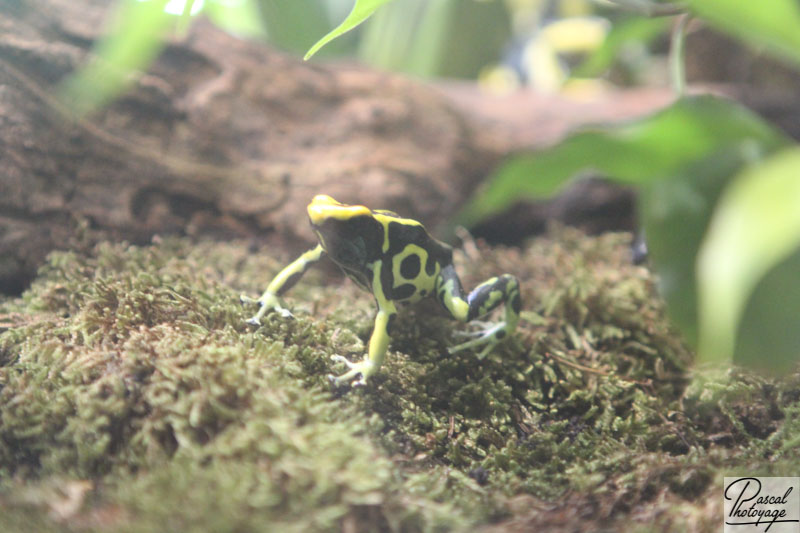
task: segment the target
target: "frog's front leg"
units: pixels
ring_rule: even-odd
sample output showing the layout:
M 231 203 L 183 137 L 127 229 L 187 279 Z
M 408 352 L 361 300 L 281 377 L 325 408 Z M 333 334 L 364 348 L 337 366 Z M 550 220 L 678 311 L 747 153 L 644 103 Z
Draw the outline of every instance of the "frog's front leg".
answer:
M 379 307 L 375 320 L 374 328 L 369 343 L 368 354 L 362 361 L 354 363 L 339 355 L 332 356 L 333 361 L 345 363 L 349 369 L 347 372 L 337 377 L 330 376 L 335 386 L 359 377 L 353 384 L 354 386 L 365 385 L 368 378 L 376 373 L 384 361 L 390 339 L 390 330 L 397 313 L 395 305 L 390 301 L 384 301 Z
M 365 385 L 368 378 L 376 373 L 384 361 L 390 339 L 390 334 L 394 320 L 397 314 L 396 306 L 392 301 L 387 299 L 381 280 L 381 262 L 373 264 L 373 279 L 372 288 L 378 307 L 373 331 L 370 338 L 367 356 L 361 362 L 353 363 L 338 354 L 331 357 L 335 361 L 345 363 L 349 369 L 347 372 L 337 377 L 329 376 L 335 386 L 359 377 L 352 385 Z
M 262 317 L 269 311 L 276 311 L 285 317 L 292 317 L 291 312 L 282 306 L 279 297 L 296 284 L 308 268 L 320 260 L 324 254 L 324 250 L 320 244 L 306 252 L 278 273 L 261 296 L 256 300 L 243 294 L 239 296 L 242 303 L 256 303 L 260 306 L 256 314 L 247 320 L 247 324 L 259 325 Z
M 477 333 L 476 338 L 450 348 L 450 353 L 479 346 L 487 345 L 477 356 L 481 359 L 487 355 L 496 344 L 514 332 L 519 318 L 521 303 L 519 283 L 516 277 L 506 274 L 492 278 L 480 284 L 465 298 L 463 289 L 452 265 L 448 265 L 442 269 L 436 283 L 436 293 L 440 302 L 454 318 L 463 322 L 467 322 L 486 314 L 502 303 L 504 304 L 504 320 L 496 324 L 490 324 L 483 330 Z

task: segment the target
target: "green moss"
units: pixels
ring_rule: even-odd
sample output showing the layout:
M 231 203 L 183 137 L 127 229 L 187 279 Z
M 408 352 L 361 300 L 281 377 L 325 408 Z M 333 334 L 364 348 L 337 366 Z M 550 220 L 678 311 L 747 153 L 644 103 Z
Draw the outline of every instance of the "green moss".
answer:
M 735 370 L 723 376 L 690 376 L 691 356 L 668 324 L 648 270 L 630 265 L 624 236 L 588 238 L 570 230 L 557 230 L 551 238 L 536 240 L 523 250 L 481 249 L 479 257 L 456 256 L 467 287 L 496 273 L 513 272 L 522 280 L 524 312 L 518 335 L 481 361 L 470 353 L 447 354 L 459 326 L 428 304 L 403 312 L 384 368 L 364 390 L 332 390 L 325 376 L 343 371 L 329 360 L 334 353 L 360 359 L 371 330 L 372 298 L 326 271 L 311 271 L 287 298 L 297 318 L 291 321 L 270 314 L 257 331 L 245 325 L 238 292 L 258 293 L 283 264 L 266 254 L 250 254 L 245 245 L 166 240 L 145 248 L 105 244 L 87 254 L 55 252 L 23 298 L 0 302 L 2 322 L 12 324 L 0 336 L 0 530 L 185 531 L 377 531 L 468 531 L 481 524 L 493 531 L 525 526 L 627 529 L 632 518 L 670 530 L 717 531 L 718 521 L 705 519 L 720 497 L 717 490 L 724 472 L 772 473 L 790 470 L 797 463 L 800 428 L 800 375 L 774 381 Z

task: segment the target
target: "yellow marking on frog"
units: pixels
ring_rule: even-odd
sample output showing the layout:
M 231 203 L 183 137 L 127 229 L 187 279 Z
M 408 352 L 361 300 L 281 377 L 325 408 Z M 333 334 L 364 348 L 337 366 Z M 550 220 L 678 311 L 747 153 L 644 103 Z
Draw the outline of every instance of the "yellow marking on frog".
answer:
M 504 299 L 504 293 L 498 290 L 496 291 L 490 291 L 490 292 L 484 304 L 480 307 L 479 316 L 481 316 L 487 313 L 495 307 L 500 301 Z
M 466 321 L 469 311 L 469 305 L 467 301 L 455 295 L 455 282 L 451 278 L 435 290 L 438 292 L 445 291 L 445 294 L 442 303 L 451 314 L 452 316 L 461 321 Z
M 370 209 L 362 205 L 347 205 L 339 202 L 327 195 L 316 195 L 307 208 L 309 217 L 311 220 L 312 224 L 319 225 L 328 219 L 333 218 L 340 220 L 346 220 L 358 216 L 371 215 Z
M 428 258 L 428 252 L 423 248 L 414 244 L 408 244 L 404 249 L 392 258 L 392 271 L 394 282 L 394 288 L 407 283 L 410 283 L 415 286 L 416 291 L 407 301 L 411 303 L 418 301 L 424 297 L 420 292 L 423 288 L 426 291 L 425 296 L 431 295 L 434 290 L 435 282 L 440 270 L 440 266 L 436 263 L 434 273 L 429 276 L 425 269 Z M 416 276 L 409 278 L 404 277 L 401 272 L 401 265 L 404 259 L 411 255 L 417 255 L 420 260 L 420 269 Z
M 422 226 L 422 224 L 416 220 L 400 217 L 390 211 L 382 210 L 375 210 L 373 214 L 374 219 L 381 223 L 383 226 L 384 241 L 382 247 L 382 252 L 385 253 L 388 251 L 390 246 L 389 241 L 389 224 L 393 222 L 405 225 Z M 392 213 L 392 215 L 388 215 L 385 213 Z

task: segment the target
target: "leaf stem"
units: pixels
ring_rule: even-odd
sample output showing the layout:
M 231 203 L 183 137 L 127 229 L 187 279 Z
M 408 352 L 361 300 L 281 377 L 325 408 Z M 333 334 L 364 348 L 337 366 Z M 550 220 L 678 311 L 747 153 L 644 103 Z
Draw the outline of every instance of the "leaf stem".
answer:
M 691 17 L 688 13 L 684 13 L 678 19 L 672 34 L 671 40 L 669 60 L 670 76 L 673 90 L 678 97 L 684 96 L 686 89 L 685 52 L 685 42 L 686 30 Z
M 650 0 L 593 0 L 597 3 L 605 6 L 609 5 L 648 17 L 672 16 L 682 14 L 686 12 L 686 6 L 680 2 L 676 3 L 657 3 Z

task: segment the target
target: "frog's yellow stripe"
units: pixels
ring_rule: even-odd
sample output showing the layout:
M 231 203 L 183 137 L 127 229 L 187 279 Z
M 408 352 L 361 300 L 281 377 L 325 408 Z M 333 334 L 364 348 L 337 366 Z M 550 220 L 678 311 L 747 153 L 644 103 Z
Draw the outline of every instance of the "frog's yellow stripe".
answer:
M 405 225 L 422 226 L 422 224 L 416 220 L 385 214 L 386 211 L 381 212 L 380 210 L 373 212 L 374 218 L 383 225 L 384 229 L 383 233 L 384 235 L 384 240 L 382 248 L 382 252 L 385 253 L 388 251 L 390 246 L 389 241 L 389 224 L 393 222 Z
M 360 205 L 348 205 L 342 204 L 331 197 L 327 195 L 316 195 L 308 206 L 308 214 L 312 224 L 319 225 L 327 219 L 334 218 L 340 220 L 346 220 L 357 216 L 370 215 L 371 211 L 367 207 Z

